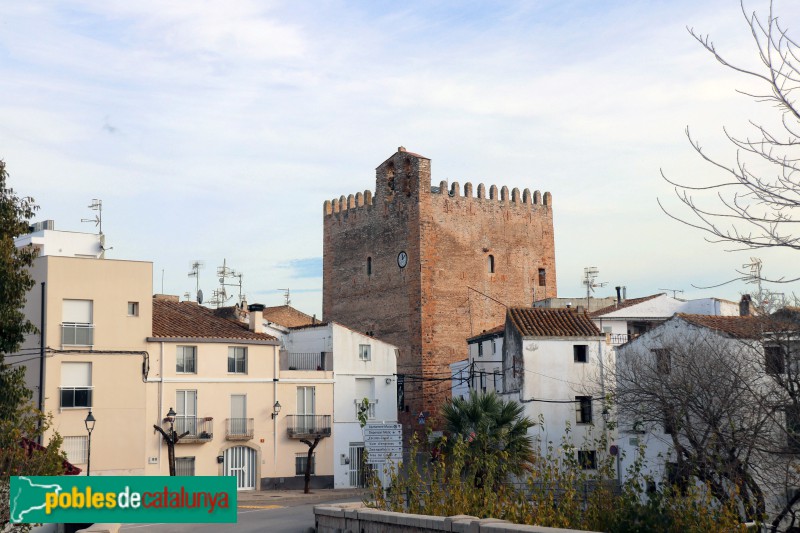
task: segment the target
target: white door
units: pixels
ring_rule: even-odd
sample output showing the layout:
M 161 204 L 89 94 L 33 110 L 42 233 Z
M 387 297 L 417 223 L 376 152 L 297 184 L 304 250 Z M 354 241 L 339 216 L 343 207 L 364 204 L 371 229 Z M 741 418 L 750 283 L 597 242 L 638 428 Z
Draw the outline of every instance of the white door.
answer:
M 315 387 L 297 387 L 297 405 L 298 427 L 305 431 L 315 427 L 314 415 L 315 411 Z
M 243 435 L 247 434 L 246 396 L 247 395 L 231 395 L 231 416 L 229 430 L 230 435 Z
M 254 490 L 256 487 L 256 451 L 251 448 L 243 446 L 237 446 L 227 449 L 224 454 L 223 471 L 226 476 L 234 476 L 237 480 L 237 490 Z

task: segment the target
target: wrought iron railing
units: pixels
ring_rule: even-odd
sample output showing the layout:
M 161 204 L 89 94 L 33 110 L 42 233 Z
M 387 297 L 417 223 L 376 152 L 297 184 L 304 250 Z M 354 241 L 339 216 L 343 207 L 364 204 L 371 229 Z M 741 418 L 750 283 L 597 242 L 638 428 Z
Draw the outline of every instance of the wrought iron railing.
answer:
M 177 444 L 185 444 L 201 442 L 210 442 L 213 438 L 213 418 L 209 417 L 183 416 L 176 416 L 174 422 L 174 429 L 178 435 L 188 432 L 188 434 L 181 438 Z
M 61 345 L 81 346 L 91 346 L 94 344 L 93 340 L 94 324 L 78 323 L 62 323 L 62 336 Z
M 625 343 L 637 337 L 637 335 L 621 334 L 607 334 L 607 342 L 613 345 L 620 345 Z
M 294 353 L 288 352 L 286 356 L 285 368 L 280 368 L 283 370 L 331 370 L 332 367 L 331 352 Z
M 254 432 L 254 418 L 230 418 L 226 420 L 226 440 L 248 440 L 253 438 Z
M 331 415 L 287 415 L 287 430 L 290 438 L 303 438 L 307 436 L 331 436 Z

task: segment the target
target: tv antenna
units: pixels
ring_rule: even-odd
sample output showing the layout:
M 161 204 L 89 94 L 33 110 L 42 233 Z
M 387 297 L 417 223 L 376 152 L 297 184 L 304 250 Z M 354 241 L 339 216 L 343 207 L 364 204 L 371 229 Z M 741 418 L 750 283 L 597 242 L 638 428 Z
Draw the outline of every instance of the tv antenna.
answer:
M 199 287 L 199 271 L 205 267 L 204 261 L 200 260 L 194 260 L 190 265 L 191 270 L 188 274 L 188 277 L 194 277 L 196 280 L 196 296 L 198 304 L 202 304 L 203 294 Z
M 596 282 L 596 280 L 599 275 L 599 270 L 595 267 L 584 267 L 584 278 L 581 283 L 586 287 L 586 295 L 587 303 L 586 310 L 589 311 L 591 293 L 593 293 L 595 288 L 603 287 L 607 285 L 607 282 Z
M 283 305 L 289 306 L 291 302 L 290 297 L 290 290 L 291 289 L 288 288 L 284 289 L 275 289 L 279 291 L 284 291 L 284 296 L 285 304 Z
M 677 300 L 677 294 L 680 293 L 682 294 L 685 291 L 681 289 L 660 288 L 657 290 L 671 292 L 673 293 L 672 297 Z
M 99 213 L 93 217 L 95 218 L 85 219 L 81 219 L 81 222 L 88 223 L 94 223 L 96 227 L 99 227 L 99 234 L 102 234 L 102 199 L 92 199 L 92 203 L 88 207 L 94 211 Z
M 242 292 L 242 287 L 243 273 L 237 272 L 233 269 L 227 266 L 225 258 L 222 266 L 217 268 L 217 274 L 220 284 L 220 288 L 217 292 L 222 300 L 214 300 L 218 307 L 225 303 L 229 298 L 227 295 L 225 287 L 230 286 L 238 287 L 238 295 L 239 305 L 241 306 L 245 298 Z M 226 279 L 237 278 L 239 282 L 227 283 Z

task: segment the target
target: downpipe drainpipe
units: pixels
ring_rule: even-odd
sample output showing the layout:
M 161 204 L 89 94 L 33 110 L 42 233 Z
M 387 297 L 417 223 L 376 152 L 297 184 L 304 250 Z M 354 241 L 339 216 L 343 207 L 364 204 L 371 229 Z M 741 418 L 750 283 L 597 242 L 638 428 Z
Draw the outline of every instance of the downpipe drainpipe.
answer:
M 38 409 L 43 412 L 44 408 L 43 401 L 44 370 L 46 338 L 46 284 L 43 280 L 41 283 L 41 308 L 40 331 L 40 350 L 39 373 Z M 43 445 L 44 436 L 40 433 L 38 437 L 39 444 Z

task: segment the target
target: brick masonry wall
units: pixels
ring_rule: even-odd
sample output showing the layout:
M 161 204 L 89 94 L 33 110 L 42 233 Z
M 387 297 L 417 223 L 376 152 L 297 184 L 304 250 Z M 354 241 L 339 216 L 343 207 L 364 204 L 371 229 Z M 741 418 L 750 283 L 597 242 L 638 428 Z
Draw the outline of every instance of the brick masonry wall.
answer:
M 433 415 L 450 395 L 449 364 L 467 357 L 466 338 L 504 322 L 505 306 L 530 305 L 536 289 L 536 299 L 556 296 L 555 262 L 551 196 L 525 191 L 478 187 L 473 195 L 472 184 L 465 184 L 463 194 L 458 183 L 439 182 L 439 192 L 431 191 L 430 159 L 400 150 L 377 168 L 374 199 L 369 191 L 324 204 L 323 314 L 326 320 L 334 320 L 357 330 L 373 332 L 376 337 L 399 346 L 398 373 L 427 377 L 425 383 L 406 381 L 405 391 L 409 414 L 400 417 L 407 427 L 416 427 L 416 412 L 427 411 Z M 406 268 L 398 267 L 397 256 L 403 250 L 409 255 Z M 545 269 L 545 286 L 539 286 L 539 268 Z M 489 254 L 494 257 L 494 273 L 489 273 Z M 367 273 L 368 257 L 372 263 L 372 274 Z

